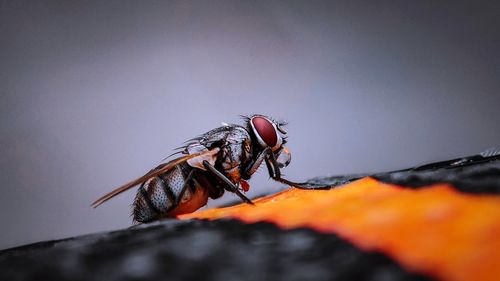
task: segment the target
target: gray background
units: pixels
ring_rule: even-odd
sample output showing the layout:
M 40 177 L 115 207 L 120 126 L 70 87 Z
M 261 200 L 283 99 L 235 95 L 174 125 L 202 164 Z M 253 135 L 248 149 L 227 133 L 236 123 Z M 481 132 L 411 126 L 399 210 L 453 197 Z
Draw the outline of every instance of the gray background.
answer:
M 130 191 L 95 210 L 88 205 L 100 195 L 150 169 L 184 141 L 226 122 L 239 122 L 238 114 L 261 113 L 288 120 L 289 146 L 293 155 L 292 164 L 284 171 L 290 180 L 300 180 L 319 175 L 385 171 L 443 159 L 473 154 L 500 143 L 499 121 L 500 89 L 500 8 L 473 0 L 469 4 L 435 1 L 412 3 L 366 1 L 365 5 L 357 2 L 191 1 L 0 1 L 0 189 L 0 248 L 48 239 L 126 227 L 131 223 L 129 215 L 134 191 Z M 250 197 L 266 191 L 276 191 L 282 186 L 269 181 L 264 168 L 251 181 Z M 236 199 L 230 194 L 225 200 Z

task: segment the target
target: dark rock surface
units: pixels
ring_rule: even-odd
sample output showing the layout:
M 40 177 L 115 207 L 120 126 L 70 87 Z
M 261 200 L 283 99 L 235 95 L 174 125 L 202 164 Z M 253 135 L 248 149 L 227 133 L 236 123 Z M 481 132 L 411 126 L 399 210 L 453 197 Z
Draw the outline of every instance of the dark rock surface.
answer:
M 478 163 L 471 165 L 439 168 L 430 170 L 412 170 L 374 175 L 375 178 L 384 182 L 392 183 L 412 188 L 418 188 L 441 182 L 449 183 L 458 190 L 468 193 L 489 194 L 500 194 L 500 159 L 492 159 L 491 161 Z
M 490 149 L 480 154 L 468 157 L 433 163 L 409 169 L 404 170 L 373 175 L 376 178 L 384 182 L 394 183 L 400 185 L 412 188 L 417 188 L 443 182 L 452 184 L 458 190 L 469 193 L 496 194 L 500 194 L 500 150 L 496 149 Z
M 126 230 L 85 236 L 58 241 L 45 242 L 12 249 L 0 252 L 0 280 L 192 280 L 401 280 L 427 280 L 428 278 L 405 271 L 394 262 L 382 254 L 362 251 L 334 235 L 320 234 L 308 229 L 282 230 L 274 225 L 266 223 L 246 224 L 232 220 L 208 221 L 181 221 L 168 220 L 161 222 Z
M 283 230 L 272 224 L 265 223 L 247 224 L 232 220 L 204 221 L 187 221 L 166 220 L 159 222 L 114 232 L 96 234 L 54 241 L 43 242 L 11 249 L 0 251 L 0 280 L 217 280 L 427 280 L 431 278 L 406 271 L 383 254 L 363 251 L 334 235 L 321 234 L 309 229 Z M 500 190 L 500 156 L 498 152 L 490 153 L 435 163 L 403 170 L 370 175 L 380 180 L 412 188 L 417 188 L 440 182 L 448 182 L 462 192 L 498 194 Z M 335 186 L 350 182 L 366 175 L 354 175 L 316 178 L 311 180 L 312 184 L 329 184 Z
M 449 183 L 458 190 L 469 193 L 488 194 L 500 194 L 500 149 L 490 149 L 480 154 L 472 156 L 460 158 L 428 164 L 412 168 L 401 170 L 381 173 L 326 177 L 318 177 L 311 180 L 314 184 L 337 186 L 348 183 L 366 176 L 371 176 L 383 182 L 395 184 L 410 188 L 419 188 L 438 183 Z

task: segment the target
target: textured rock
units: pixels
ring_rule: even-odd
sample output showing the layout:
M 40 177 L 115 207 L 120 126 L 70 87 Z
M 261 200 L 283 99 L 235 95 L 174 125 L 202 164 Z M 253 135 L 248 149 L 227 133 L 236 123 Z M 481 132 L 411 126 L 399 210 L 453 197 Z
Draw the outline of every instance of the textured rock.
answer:
M 378 174 L 372 177 L 351 176 L 315 179 L 316 183 L 335 185 L 341 183 L 347 183 L 338 188 L 326 190 L 312 190 L 290 189 L 268 197 L 255 200 L 255 206 L 243 204 L 228 208 L 213 209 L 181 216 L 185 218 L 217 219 L 224 218 L 236 218 L 248 223 L 263 221 L 272 222 L 286 229 L 298 227 L 308 227 L 321 232 L 337 234 L 364 249 L 381 251 L 398 261 L 406 268 L 445 280 L 465 281 L 470 280 L 496 280 L 500 273 L 500 251 L 498 247 L 500 240 L 500 198 L 497 194 L 500 186 L 500 160 L 498 156 L 483 157 L 479 155 L 435 163 L 405 170 Z
M 388 173 L 375 174 L 374 177 L 384 182 L 396 184 L 412 188 L 417 188 L 443 182 L 452 184 L 453 187 L 462 192 L 480 194 L 500 194 L 500 157 L 496 156 L 484 159 L 477 159 L 476 161 L 460 159 L 452 163 L 438 167 L 433 168 L 427 167 L 423 167 L 407 170 Z
M 332 233 L 340 236 L 362 249 L 380 251 L 393 258 L 406 268 L 445 280 L 465 281 L 470 280 L 497 280 L 495 276 L 500 276 L 500 252 L 494 246 L 499 242 L 500 224 L 500 197 L 495 195 L 474 195 L 458 192 L 448 184 L 439 184 L 417 190 L 380 182 L 373 178 L 367 177 L 341 187 L 329 190 L 312 190 L 290 189 L 271 196 L 253 201 L 255 205 L 242 204 L 227 208 L 218 208 L 181 216 L 183 218 L 219 219 L 224 218 L 236 218 L 248 223 L 263 221 L 272 222 L 285 229 L 307 227 L 323 233 Z
M 285 232 L 274 225 L 266 223 L 246 224 L 232 220 L 208 221 L 175 221 L 169 220 L 133 229 L 85 236 L 59 241 L 46 242 L 0 252 L 0 280 L 154 280 L 287 280 L 420 280 L 428 278 L 407 272 L 382 254 L 362 251 L 334 235 L 321 234 L 308 229 L 297 229 Z
M 257 201 L 257 206 L 252 209 L 244 205 L 198 213 L 184 217 L 214 218 L 228 216 L 241 219 L 247 223 L 231 219 L 205 220 L 166 220 L 119 231 L 95 234 L 55 241 L 48 241 L 0 251 L 0 280 L 274 280 L 418 280 L 436 278 L 447 280 L 494 280 L 499 274 L 498 258 L 485 259 L 499 252 L 500 214 L 497 210 L 500 186 L 500 158 L 497 152 L 430 164 L 405 170 L 377 174 L 359 181 L 365 174 L 313 179 L 311 185 L 324 184 L 343 187 L 330 190 L 291 190 Z M 317 209 L 305 213 L 303 207 Z M 254 222 L 264 219 L 275 223 Z M 434 183 L 445 183 L 438 186 L 430 187 Z M 468 262 L 461 267 L 458 262 Z M 287 205 L 280 210 L 279 204 Z

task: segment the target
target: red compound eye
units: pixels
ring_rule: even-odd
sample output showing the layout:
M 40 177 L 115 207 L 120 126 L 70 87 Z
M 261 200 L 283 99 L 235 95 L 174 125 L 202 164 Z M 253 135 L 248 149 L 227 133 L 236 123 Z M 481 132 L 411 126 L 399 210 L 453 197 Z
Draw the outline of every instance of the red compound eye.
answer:
M 257 117 L 252 118 L 251 122 L 255 130 L 254 130 L 257 135 L 270 147 L 274 147 L 277 143 L 278 139 L 277 138 L 277 134 L 275 129 L 271 122 L 265 118 L 257 116 Z

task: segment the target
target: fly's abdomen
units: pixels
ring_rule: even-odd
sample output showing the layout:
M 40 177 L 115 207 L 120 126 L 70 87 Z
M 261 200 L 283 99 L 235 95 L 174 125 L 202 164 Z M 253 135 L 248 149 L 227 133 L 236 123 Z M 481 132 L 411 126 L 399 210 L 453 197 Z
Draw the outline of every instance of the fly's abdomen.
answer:
M 168 209 L 175 202 L 173 198 L 169 198 L 166 191 L 165 184 L 161 181 L 159 177 L 153 177 L 142 184 L 139 189 L 136 195 L 133 212 L 134 220 L 140 222 L 145 222 L 160 218 Z
M 178 212 L 185 208 L 180 208 L 192 199 L 194 194 L 198 193 L 196 186 L 192 181 L 186 183 L 189 173 L 193 169 L 185 164 L 180 164 L 174 168 L 160 175 L 149 179 L 140 186 L 135 199 L 133 212 L 134 220 L 140 222 L 145 222 L 180 213 Z
M 173 192 L 183 188 L 185 180 L 182 172 L 178 167 L 176 167 L 163 174 L 149 179 L 140 186 L 135 199 L 133 212 L 134 220 L 140 222 L 145 222 L 161 218 L 170 210 L 175 207 L 178 196 L 178 192 Z

